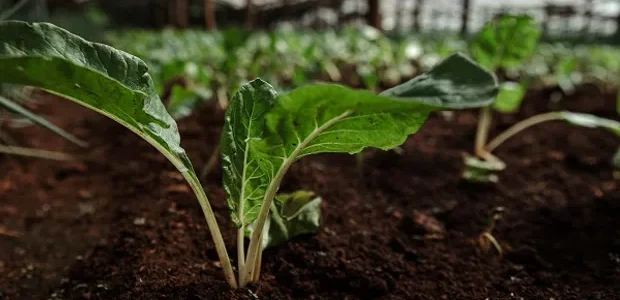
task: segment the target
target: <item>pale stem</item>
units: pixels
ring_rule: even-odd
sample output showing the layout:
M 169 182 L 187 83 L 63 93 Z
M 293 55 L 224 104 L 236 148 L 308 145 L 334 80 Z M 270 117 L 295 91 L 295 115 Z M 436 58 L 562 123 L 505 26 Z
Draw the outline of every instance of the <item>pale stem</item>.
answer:
M 182 172 L 183 176 L 186 178 L 197 197 L 202 209 L 215 246 L 220 261 L 227 281 L 230 286 L 237 289 L 237 284 L 230 260 L 214 213 L 209 203 L 208 199 L 197 178 L 190 172 Z
M 365 155 L 363 151 L 358 152 L 360 153 L 355 154 L 356 160 L 356 166 L 357 170 L 360 175 L 363 175 L 364 171 L 365 157 Z
M 9 18 L 13 15 L 25 5 L 30 0 L 23 0 L 19 2 L 11 7 L 6 11 L 1 14 L 0 15 L 0 21 L 3 21 Z
M 0 153 L 12 155 L 16 155 L 21 156 L 39 158 L 53 160 L 64 161 L 75 160 L 75 157 L 69 154 L 58 152 L 36 149 L 13 146 L 0 145 Z
M 263 232 L 266 220 L 269 214 L 273 200 L 282 181 L 285 174 L 306 146 L 322 132 L 333 125 L 350 115 L 354 111 L 350 110 L 347 110 L 340 115 L 328 121 L 316 129 L 301 142 L 288 158 L 285 159 L 280 168 L 268 187 L 261 206 L 261 209 L 257 218 L 255 228 L 252 233 L 246 259 L 246 266 L 254 266 L 257 260 L 262 244 L 261 236 Z M 248 271 L 249 273 L 246 279 L 254 278 L 254 268 L 250 268 Z M 247 280 L 240 282 L 240 286 L 243 287 L 247 284 Z
M 171 162 L 188 182 L 201 206 L 220 261 L 228 284 L 233 288 L 237 288 L 237 284 L 227 251 L 213 211 L 197 176 L 192 169 L 190 172 L 181 159 L 164 147 L 156 140 L 113 114 L 67 96 L 55 92 L 50 90 L 45 90 L 51 93 L 64 97 L 72 101 L 102 114 L 121 124 L 145 140 L 153 146 Z
M 258 258 L 254 267 L 254 275 L 251 281 L 254 282 L 258 281 L 260 277 L 262 261 L 263 254 L 263 250 L 262 247 L 259 249 Z
M 245 243 L 244 239 L 245 231 L 245 226 L 242 224 L 237 233 L 237 254 L 238 260 L 239 282 L 241 283 L 245 281 L 246 281 L 247 274 L 245 262 Z
M 489 129 L 492 121 L 491 107 L 483 107 L 480 111 L 477 129 L 475 141 L 475 154 L 481 158 L 485 158 L 486 154 L 485 153 L 486 151 L 484 147 L 488 138 Z
M 204 180 L 207 176 L 213 169 L 218 160 L 220 152 L 220 145 L 218 144 L 209 157 L 207 163 L 206 163 L 201 171 L 201 173 L 200 177 Z
M 217 97 L 219 106 L 223 109 L 221 110 L 226 110 L 228 106 L 228 98 L 227 93 L 225 88 L 220 88 L 218 89 L 217 90 Z
M 240 275 L 240 286 L 243 287 L 248 283 L 248 279 L 254 278 L 254 274 L 255 268 L 253 267 L 257 261 L 259 251 L 262 243 L 261 242 L 262 232 L 268 215 L 270 210 L 271 204 L 275 196 L 286 171 L 289 169 L 293 162 L 290 158 L 282 167 L 271 182 L 265 195 L 257 221 L 256 225 L 251 236 L 247 254 L 246 267 L 247 270 L 246 275 Z M 251 268 L 247 268 L 248 265 Z
M 550 112 L 547 113 L 536 115 L 524 120 L 517 123 L 509 128 L 489 142 L 484 149 L 485 151 L 490 153 L 507 140 L 518 133 L 532 126 L 545 122 L 556 120 L 560 120 L 564 119 L 562 112 Z

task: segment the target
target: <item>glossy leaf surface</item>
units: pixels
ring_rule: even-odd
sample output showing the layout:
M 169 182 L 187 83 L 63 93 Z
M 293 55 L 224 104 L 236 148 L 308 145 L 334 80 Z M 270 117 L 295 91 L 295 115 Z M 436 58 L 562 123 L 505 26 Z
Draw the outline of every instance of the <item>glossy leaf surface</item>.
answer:
M 24 22 L 11 21 L 0 23 L 0 82 L 18 84 L 38 87 L 70 99 L 77 103 L 99 112 L 122 124 L 152 144 L 173 161 L 176 167 L 183 172 L 193 171 L 192 166 L 185 152 L 180 146 L 180 139 L 176 123 L 168 113 L 156 93 L 146 65 L 138 58 L 105 45 L 89 42 L 76 35 L 51 24 L 43 23 L 28 24 Z

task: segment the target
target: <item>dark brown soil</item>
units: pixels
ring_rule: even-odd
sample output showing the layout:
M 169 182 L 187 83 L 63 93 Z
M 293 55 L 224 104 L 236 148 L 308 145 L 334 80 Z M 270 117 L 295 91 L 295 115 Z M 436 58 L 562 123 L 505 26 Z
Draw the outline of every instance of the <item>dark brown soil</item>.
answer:
M 84 160 L 68 163 L 0 156 L 0 236 L 0 299 L 412 299 L 618 299 L 620 292 L 620 182 L 609 162 L 620 141 L 614 134 L 599 130 L 578 128 L 558 122 L 531 129 L 503 145 L 495 153 L 509 164 L 498 185 L 475 185 L 460 180 L 461 154 L 472 150 L 476 123 L 475 112 L 458 112 L 451 121 L 435 114 L 420 133 L 410 138 L 403 147 L 405 153 L 370 151 L 362 177 L 356 172 L 354 156 L 328 155 L 305 159 L 291 169 L 282 190 L 311 189 L 325 198 L 321 231 L 317 236 L 306 236 L 265 252 L 262 281 L 247 289 L 231 290 L 226 286 L 202 213 L 192 193 L 170 164 L 150 146 L 114 122 L 64 100 L 52 99 L 41 109 L 51 120 L 91 143 L 90 149 L 81 149 L 34 127 L 21 133 L 23 144 L 84 155 Z M 547 91 L 531 93 L 521 113 L 496 117 L 494 133 L 528 116 L 551 109 L 568 109 L 616 119 L 614 95 L 603 95 L 591 86 L 551 108 Z M 198 167 L 204 163 L 218 137 L 222 114 L 209 105 L 198 114 L 180 122 L 183 144 Z M 235 231 L 228 219 L 219 171 L 206 180 L 206 188 L 224 232 L 231 256 L 235 257 Z M 505 252 L 502 259 L 493 248 L 485 253 L 479 245 L 478 237 L 485 229 L 491 210 L 500 206 L 507 210 L 493 232 Z

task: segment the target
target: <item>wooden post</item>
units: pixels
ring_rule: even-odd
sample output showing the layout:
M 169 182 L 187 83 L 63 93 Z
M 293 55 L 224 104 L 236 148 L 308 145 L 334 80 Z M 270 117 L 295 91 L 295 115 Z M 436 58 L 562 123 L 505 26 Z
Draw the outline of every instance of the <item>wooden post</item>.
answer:
M 591 0 L 586 0 L 585 6 L 586 8 L 584 15 L 585 22 L 584 23 L 582 30 L 582 34 L 587 34 L 590 30 L 592 22 L 593 16 L 593 1 Z
M 372 26 L 380 30 L 381 30 L 381 19 L 380 4 L 379 0 L 368 0 L 368 6 L 367 23 Z
M 188 5 L 187 0 L 175 0 L 175 9 L 176 25 L 181 28 L 184 28 L 188 26 Z
M 545 7 L 545 15 L 542 24 L 542 31 L 543 35 L 547 35 L 549 28 L 549 24 L 551 16 L 551 9 L 547 4 Z
M 254 16 L 255 18 L 254 12 L 254 8 L 253 1 L 251 0 L 246 0 L 246 26 L 248 30 L 253 30 L 254 28 Z
M 413 12 L 413 19 L 414 17 L 413 24 L 414 30 L 419 32 L 421 29 L 420 21 L 421 9 L 424 3 L 424 0 L 416 0 Z
M 468 28 L 470 5 L 470 0 L 463 0 L 462 4 L 461 21 L 461 36 L 465 36 L 468 32 Z
M 396 5 L 396 9 L 395 24 L 394 28 L 396 32 L 401 33 L 403 28 L 402 23 L 404 7 L 404 0 L 395 0 L 397 1 Z
M 204 11 L 205 25 L 208 30 L 215 30 L 217 26 L 216 23 L 215 5 L 214 0 L 204 0 Z

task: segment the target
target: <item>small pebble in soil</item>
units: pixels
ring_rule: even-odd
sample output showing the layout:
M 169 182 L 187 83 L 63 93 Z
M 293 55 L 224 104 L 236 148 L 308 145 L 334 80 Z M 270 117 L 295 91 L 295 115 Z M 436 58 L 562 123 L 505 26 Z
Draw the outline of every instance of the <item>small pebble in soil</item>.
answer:
M 92 203 L 84 202 L 80 202 L 79 204 L 78 202 L 79 215 L 82 216 L 90 215 L 94 214 L 96 210 L 94 205 Z
M 22 248 L 18 247 L 16 247 L 15 246 L 14 251 L 17 255 L 24 255 L 26 251 Z
M 146 224 L 146 219 L 142 217 L 139 217 L 134 219 L 133 224 L 138 226 L 142 226 Z
M 93 197 L 92 193 L 90 191 L 83 189 L 81 190 L 79 190 L 78 193 L 79 197 L 85 200 L 90 199 Z

